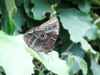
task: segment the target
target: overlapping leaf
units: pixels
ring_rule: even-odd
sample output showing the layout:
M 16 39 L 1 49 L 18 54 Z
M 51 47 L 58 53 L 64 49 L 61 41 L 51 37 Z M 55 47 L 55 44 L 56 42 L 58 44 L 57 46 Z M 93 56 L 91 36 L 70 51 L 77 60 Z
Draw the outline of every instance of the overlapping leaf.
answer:
M 33 15 L 32 11 L 31 11 L 33 7 L 33 3 L 32 5 L 31 0 L 24 0 L 24 7 L 25 11 L 30 18 L 34 18 Z
M 38 53 L 30 49 L 27 49 L 32 55 L 33 56 L 43 63 L 46 68 L 51 71 L 58 75 L 69 75 L 68 71 L 69 67 L 67 66 L 66 61 L 62 60 L 58 57 L 58 53 L 54 51 L 53 51 L 48 54 L 42 53 L 40 52 Z
M 15 4 L 14 0 L 4 0 L 5 2 L 6 8 L 8 13 L 11 17 L 15 14 L 17 9 Z
M 97 35 L 98 31 L 98 30 L 96 26 L 91 26 L 89 30 L 85 33 L 85 35 L 88 39 L 89 40 L 96 40 L 98 37 L 98 33 Z
M 78 73 L 76 72 L 80 70 L 78 69 L 81 69 L 83 73 L 83 75 L 86 75 L 87 73 L 87 68 L 88 70 L 87 65 L 87 63 L 81 58 L 77 56 L 71 55 L 73 56 L 69 56 L 69 58 L 67 62 L 68 65 L 69 63 L 70 67 L 71 69 L 72 67 L 71 71 L 72 69 L 73 74 Z M 73 59 L 73 60 L 72 61 L 72 59 Z
M 34 7 L 32 9 L 33 14 L 35 19 L 40 20 L 45 18 L 45 13 L 47 12 L 51 12 L 51 10 L 52 12 L 51 7 L 53 4 L 57 4 L 59 1 L 60 0 L 51 1 L 53 0 L 48 1 L 50 0 L 31 0 L 31 1 L 34 5 Z
M 15 24 L 13 18 L 12 20 L 12 16 L 15 14 L 16 10 L 16 7 L 14 1 L 15 0 L 8 1 L 10 0 L 2 0 L 4 1 L 0 0 L 0 4 L 1 10 L 3 16 L 1 20 L 1 26 L 2 30 L 6 32 L 6 33 L 11 35 L 14 34 L 15 28 Z
M 68 30 L 70 34 L 70 38 L 73 42 L 77 43 L 80 42 L 82 46 L 82 48 L 86 51 L 90 50 L 91 52 L 95 54 L 96 53 L 92 48 L 90 44 L 88 44 L 88 43 L 83 37 L 86 32 L 90 27 L 90 26 L 94 25 L 92 21 L 92 20 L 88 14 L 81 12 L 75 9 L 70 9 L 64 10 L 66 9 L 60 9 L 62 10 L 58 10 L 60 14 L 60 19 L 64 28 Z

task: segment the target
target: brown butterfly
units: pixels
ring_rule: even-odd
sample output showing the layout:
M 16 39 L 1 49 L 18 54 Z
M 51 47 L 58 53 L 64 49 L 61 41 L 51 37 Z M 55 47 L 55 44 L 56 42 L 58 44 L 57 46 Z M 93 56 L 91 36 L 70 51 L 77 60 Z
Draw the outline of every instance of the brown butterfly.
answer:
M 24 35 L 24 39 L 27 45 L 31 48 L 37 51 L 42 52 L 48 53 L 53 46 L 57 39 L 59 34 L 59 23 L 57 18 L 56 17 L 52 17 L 52 18 L 38 27 L 34 28 L 31 29 L 27 31 Z

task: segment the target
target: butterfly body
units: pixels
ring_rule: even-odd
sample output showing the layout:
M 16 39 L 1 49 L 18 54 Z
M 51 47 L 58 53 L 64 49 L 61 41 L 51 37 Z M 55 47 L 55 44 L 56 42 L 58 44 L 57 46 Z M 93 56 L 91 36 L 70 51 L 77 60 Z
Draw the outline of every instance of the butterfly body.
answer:
M 59 23 L 57 18 L 55 17 L 52 18 L 38 27 L 31 29 L 24 34 L 24 39 L 27 45 L 31 48 L 37 51 L 42 52 L 48 53 L 53 46 L 57 39 L 59 34 Z

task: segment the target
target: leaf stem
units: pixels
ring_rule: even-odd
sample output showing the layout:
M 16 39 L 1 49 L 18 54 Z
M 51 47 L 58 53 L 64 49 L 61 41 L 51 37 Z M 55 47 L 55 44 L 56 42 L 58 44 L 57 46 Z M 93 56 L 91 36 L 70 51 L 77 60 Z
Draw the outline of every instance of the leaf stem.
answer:
M 67 49 L 66 52 L 67 52 L 71 49 L 74 44 L 73 42 Z
M 93 24 L 98 24 L 96 23 L 100 22 L 100 18 L 99 18 L 93 22 L 95 23 Z

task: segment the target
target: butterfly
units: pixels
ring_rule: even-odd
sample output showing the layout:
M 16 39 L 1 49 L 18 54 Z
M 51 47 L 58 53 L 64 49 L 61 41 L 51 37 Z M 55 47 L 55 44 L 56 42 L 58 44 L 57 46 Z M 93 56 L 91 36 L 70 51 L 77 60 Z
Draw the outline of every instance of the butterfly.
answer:
M 49 18 L 51 19 L 37 27 L 31 29 L 27 31 L 24 35 L 24 40 L 29 47 L 36 51 L 43 52 L 45 52 L 47 54 L 53 46 L 57 39 L 59 34 L 59 22 L 57 18 L 55 17 L 51 17 L 53 18 Z

